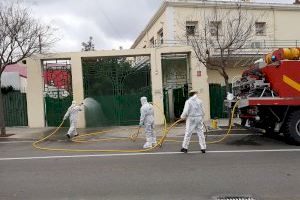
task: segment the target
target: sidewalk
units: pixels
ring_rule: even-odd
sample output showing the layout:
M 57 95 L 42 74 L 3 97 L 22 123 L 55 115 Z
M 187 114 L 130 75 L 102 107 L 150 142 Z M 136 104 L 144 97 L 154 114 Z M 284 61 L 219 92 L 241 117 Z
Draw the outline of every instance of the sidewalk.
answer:
M 17 139 L 34 140 L 40 138 L 43 136 L 48 134 L 55 130 L 55 127 L 34 128 L 23 127 L 6 127 L 6 133 L 11 136 L 7 137 L 0 137 L 0 139 L 6 139 L 4 138 L 13 139 Z
M 227 118 L 223 118 L 221 119 L 217 119 L 218 123 L 218 126 L 221 127 L 227 127 L 229 122 L 229 119 Z M 240 118 L 234 118 L 233 120 L 233 124 L 237 123 L 240 124 L 241 122 Z M 205 124 L 207 126 L 211 127 L 211 123 L 212 119 L 210 121 L 206 121 Z
M 15 139 L 32 140 L 36 140 L 45 136 L 53 132 L 57 127 L 36 128 L 20 127 L 6 127 L 6 133 L 11 136 L 5 137 L 0 137 L 0 139 Z M 127 137 L 134 132 L 137 131 L 137 126 L 122 126 L 118 127 L 110 127 L 88 128 L 77 128 L 78 133 L 88 133 L 100 131 L 105 130 L 112 130 L 111 132 L 103 134 L 106 136 L 119 137 Z M 170 131 L 169 136 L 174 136 L 184 135 L 185 123 L 180 123 Z M 228 119 L 217 119 L 218 123 L 218 127 L 222 128 L 228 126 Z M 57 134 L 57 138 L 63 138 L 66 133 L 67 133 L 68 127 L 62 127 Z M 157 135 L 161 135 L 161 131 L 163 128 L 163 126 L 157 126 L 156 129 Z M 211 129 L 211 120 L 204 122 L 207 128 Z M 235 118 L 233 123 L 240 123 L 240 119 Z

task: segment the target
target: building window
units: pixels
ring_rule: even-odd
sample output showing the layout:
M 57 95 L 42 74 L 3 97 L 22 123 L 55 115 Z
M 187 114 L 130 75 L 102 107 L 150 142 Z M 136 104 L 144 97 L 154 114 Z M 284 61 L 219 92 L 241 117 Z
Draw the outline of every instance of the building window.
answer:
M 186 35 L 189 36 L 195 36 L 197 31 L 198 23 L 197 21 L 187 21 L 186 24 Z
M 255 22 L 255 31 L 256 35 L 265 35 L 266 33 L 266 22 Z
M 163 29 L 160 29 L 158 33 L 157 32 L 157 36 L 159 43 L 159 44 L 163 44 Z
M 212 37 L 213 36 L 220 36 L 221 34 L 222 22 L 220 21 L 211 21 L 209 24 L 209 31 Z
M 150 47 L 154 47 L 155 42 L 154 44 L 154 38 L 153 36 L 150 40 Z

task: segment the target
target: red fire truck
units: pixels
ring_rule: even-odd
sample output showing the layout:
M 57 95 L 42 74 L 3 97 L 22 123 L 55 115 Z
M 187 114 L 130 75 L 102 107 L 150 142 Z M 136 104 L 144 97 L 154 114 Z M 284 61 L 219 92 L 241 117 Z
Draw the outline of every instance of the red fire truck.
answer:
M 241 125 L 245 126 L 246 125 L 255 128 L 264 129 L 266 134 L 277 134 L 282 133 L 287 137 L 300 144 L 300 59 L 300 48 L 281 48 L 265 56 L 265 58 L 257 61 L 251 66 L 243 72 L 242 77 L 232 83 L 233 99 L 226 99 L 226 106 L 231 107 L 239 98 L 238 112 L 241 119 Z

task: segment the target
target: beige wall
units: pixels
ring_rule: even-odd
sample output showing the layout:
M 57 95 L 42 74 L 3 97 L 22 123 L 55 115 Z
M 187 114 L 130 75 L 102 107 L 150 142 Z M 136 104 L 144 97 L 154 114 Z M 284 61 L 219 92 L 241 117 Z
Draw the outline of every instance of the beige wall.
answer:
M 300 40 L 300 9 L 297 11 L 276 11 L 275 14 L 275 39 L 278 40 Z M 298 47 L 300 46 L 298 43 Z
M 141 41 L 137 46 L 136 48 L 142 48 L 146 45 L 147 48 L 151 47 L 150 46 L 150 40 L 153 36 L 155 41 L 158 39 L 157 34 L 162 28 L 163 30 L 164 38 L 167 34 L 167 27 L 165 21 L 165 11 L 157 20 L 150 29 L 146 32 L 145 36 L 141 39 Z
M 213 83 L 217 83 L 223 85 L 225 85 L 224 79 L 217 71 L 213 70 L 207 70 L 208 78 L 209 76 L 208 82 L 209 84 Z M 246 69 L 241 67 L 239 68 L 229 68 L 226 70 L 228 74 L 229 78 L 229 82 L 231 83 L 233 78 L 237 76 L 241 76 L 242 72 Z
M 210 106 L 209 91 L 208 76 L 206 68 L 201 64 L 199 62 L 196 58 L 193 51 L 192 50 L 191 57 L 191 71 L 190 73 L 192 82 L 192 86 L 193 90 L 195 90 L 199 91 L 198 95 L 201 100 L 203 101 L 205 110 L 205 120 L 209 120 L 210 118 Z M 201 76 L 197 76 L 197 71 L 201 71 Z
M 300 6 L 295 5 L 279 6 L 275 6 L 259 4 L 254 4 L 248 3 L 243 9 L 248 17 L 249 18 L 253 17 L 254 20 L 260 22 L 266 22 L 266 34 L 261 36 L 253 36 L 253 40 L 267 40 L 271 42 L 273 40 L 300 40 L 300 28 L 299 24 L 300 14 Z M 142 40 L 140 40 L 136 48 L 142 48 L 147 40 L 148 43 L 151 37 L 157 38 L 157 32 L 161 28 L 163 23 L 164 34 L 166 40 L 184 40 L 185 32 L 185 27 L 186 21 L 198 21 L 199 30 L 203 24 L 204 16 L 209 16 L 216 11 L 211 5 L 209 6 L 204 3 L 194 6 L 197 4 L 183 5 L 185 6 L 171 3 L 166 6 L 158 20 L 149 22 L 149 25 L 152 24 L 149 29 L 145 29 L 146 33 Z M 222 9 L 218 8 L 217 11 L 223 13 L 235 7 L 224 6 L 220 5 Z M 170 28 L 170 23 L 175 34 L 166 33 Z M 171 12 L 173 17 L 169 17 Z
M 27 63 L 26 65 L 31 67 L 27 67 L 27 102 L 28 122 L 28 126 L 31 127 L 45 127 L 44 104 L 43 91 L 44 87 L 44 83 L 42 77 L 42 70 L 40 58 L 34 57 L 31 59 L 27 59 Z
M 248 8 L 244 10 L 246 10 L 246 14 L 250 19 L 252 16 L 255 21 L 262 22 L 266 22 L 267 27 L 266 31 L 266 35 L 258 36 L 254 36 L 252 40 L 293 40 L 300 39 L 299 30 L 300 32 L 300 26 L 294 26 L 299 23 L 300 13 L 300 9 L 297 11 L 284 11 L 267 9 L 265 10 L 257 10 Z M 180 39 L 184 38 L 185 34 L 185 25 L 186 21 L 198 21 L 199 29 L 203 28 L 204 19 L 204 15 L 208 16 L 212 15 L 216 11 L 212 8 L 194 8 L 178 7 L 174 7 L 174 19 L 175 35 L 175 39 Z M 217 9 L 219 13 L 224 13 L 228 11 L 228 9 Z
M 164 123 L 164 119 L 163 110 L 164 109 L 163 102 L 163 96 L 162 77 L 162 71 L 161 62 L 158 61 L 161 60 L 161 55 L 159 51 L 157 51 L 154 49 L 151 53 L 150 60 L 151 58 L 151 73 L 152 93 L 152 100 L 154 105 L 155 111 L 155 124 L 162 124 Z
M 74 100 L 79 103 L 79 102 L 83 102 L 84 98 L 83 80 L 82 67 L 81 57 L 75 55 L 71 57 L 71 64 L 72 82 L 73 100 Z M 78 123 L 78 127 L 85 127 L 85 118 L 84 111 L 79 113 Z

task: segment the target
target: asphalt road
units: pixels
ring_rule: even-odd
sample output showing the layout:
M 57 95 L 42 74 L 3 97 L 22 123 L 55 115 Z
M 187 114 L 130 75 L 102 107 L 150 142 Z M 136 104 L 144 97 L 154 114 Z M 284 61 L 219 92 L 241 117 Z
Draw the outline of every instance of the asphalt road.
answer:
M 272 139 L 257 135 L 248 135 L 248 132 L 244 131 L 231 136 L 222 143 L 209 145 L 207 153 L 203 154 L 199 152 L 199 148 L 196 143 L 192 143 L 188 154 L 179 153 L 180 143 L 167 143 L 160 149 L 147 153 L 117 153 L 113 154 L 103 153 L 72 153 L 35 150 L 31 145 L 30 141 L 18 141 L 4 140 L 0 141 L 0 200 L 16 199 L 25 200 L 53 200 L 84 200 L 97 199 L 113 200 L 118 199 L 122 200 L 149 199 L 172 199 L 193 200 L 212 199 L 219 195 L 250 195 L 260 200 L 267 200 L 300 199 L 300 174 L 299 170 L 300 162 L 300 147 L 286 144 L 281 138 Z M 144 141 L 131 142 L 121 141 L 87 144 L 83 146 L 63 141 L 47 141 L 44 146 L 56 148 L 99 148 L 132 149 L 139 148 Z M 208 140 L 214 139 L 212 135 Z

